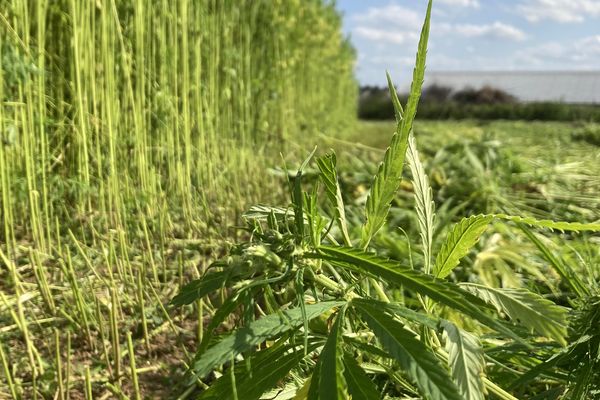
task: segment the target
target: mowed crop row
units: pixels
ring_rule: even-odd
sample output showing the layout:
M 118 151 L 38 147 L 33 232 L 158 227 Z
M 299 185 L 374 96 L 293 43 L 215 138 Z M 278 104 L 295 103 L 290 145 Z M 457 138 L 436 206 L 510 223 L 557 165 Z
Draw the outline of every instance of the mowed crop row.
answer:
M 198 302 L 193 310 L 173 313 L 163 306 L 189 276 L 197 276 L 219 247 L 214 240 L 228 235 L 226 227 L 235 224 L 235 211 L 261 198 L 273 197 L 273 182 L 264 172 L 267 155 L 276 155 L 269 163 L 280 163 L 277 154 L 289 141 L 348 124 L 354 118 L 356 89 L 352 73 L 354 52 L 341 33 L 341 19 L 330 2 L 318 0 L 218 0 L 52 1 L 0 0 L 0 351 L 3 368 L 0 395 L 24 399 L 129 396 L 136 399 L 144 392 L 159 396 L 168 388 L 172 367 L 186 360 L 183 341 L 202 335 L 203 317 L 212 310 Z

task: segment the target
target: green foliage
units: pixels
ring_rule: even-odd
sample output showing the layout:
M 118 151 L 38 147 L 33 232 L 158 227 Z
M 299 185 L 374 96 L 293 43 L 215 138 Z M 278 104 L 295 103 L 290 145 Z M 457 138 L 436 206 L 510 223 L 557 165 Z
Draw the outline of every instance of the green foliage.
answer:
M 419 388 L 422 394 L 434 400 L 451 399 L 462 399 L 457 389 L 446 370 L 441 363 L 426 345 L 415 337 L 415 334 L 405 329 L 401 323 L 397 321 L 391 316 L 385 314 L 377 305 L 366 300 L 353 302 L 382 345 L 399 364 L 404 372 Z
M 493 218 L 492 216 L 478 215 L 467 218 L 463 218 L 460 222 L 456 224 L 444 243 L 437 257 L 433 270 L 433 274 L 438 277 L 444 278 L 450 274 L 464 256 L 470 251 Z
M 537 377 L 543 374 L 551 374 L 553 369 L 562 372 L 565 377 L 566 398 L 571 399 L 596 398 L 600 394 L 599 375 L 600 349 L 600 337 L 597 326 L 600 321 L 600 298 L 596 295 L 579 298 L 581 304 L 572 316 L 573 320 L 571 324 L 572 332 L 569 338 L 569 345 L 555 353 L 544 361 L 536 365 L 516 380 L 512 386 L 518 388 L 530 383 Z
M 380 394 L 373 383 L 366 374 L 365 372 L 353 357 L 353 356 L 345 353 L 344 360 L 344 371 L 349 393 L 352 397 L 353 400 L 377 400 L 381 398 Z
M 561 277 L 566 284 L 580 297 L 590 295 L 590 291 L 584 284 L 582 280 L 569 265 L 563 262 L 557 257 L 552 252 L 536 235 L 524 226 L 520 225 L 521 229 L 532 243 L 537 247 L 544 257 Z
M 324 184 L 329 201 L 334 208 L 334 210 L 336 221 L 344 239 L 344 243 L 349 246 L 351 246 L 351 242 L 349 237 L 342 195 L 338 180 L 336 166 L 336 158 L 335 153 L 331 153 L 317 159 L 318 166 L 321 173 L 321 180 Z
M 432 190 L 430 186 L 429 181 L 422 164 L 416 146 L 416 141 L 412 133 L 409 138 L 407 157 L 409 166 L 413 177 L 412 181 L 415 194 L 415 207 L 417 215 L 419 227 L 419 231 L 423 248 L 424 268 L 425 273 L 431 273 L 431 260 L 434 226 L 434 216 L 435 205 L 432 198 Z
M 581 299 L 582 303 L 581 307 L 577 311 L 572 326 L 574 332 L 570 340 L 571 344 L 568 349 L 568 352 L 561 354 L 562 367 L 566 371 L 571 374 L 569 378 L 569 385 L 572 390 L 570 397 L 572 399 L 585 398 L 597 398 L 600 394 L 600 334 L 597 327 L 600 322 L 600 296 L 596 295 Z
M 437 101 L 434 96 L 424 96 L 419 108 L 419 115 L 422 120 L 457 120 L 474 119 L 487 121 L 494 120 L 556 121 L 584 123 L 592 122 L 589 127 L 585 126 L 572 131 L 573 140 L 581 140 L 594 145 L 598 142 L 597 125 L 600 121 L 600 113 L 597 106 L 593 104 L 572 104 L 557 102 L 516 102 L 506 93 L 500 95 L 501 99 L 488 98 L 483 91 L 474 94 L 476 98 L 471 102 L 463 102 L 453 98 Z M 387 91 L 383 88 L 363 87 L 359 101 L 358 114 L 359 118 L 366 120 L 393 120 L 395 115 L 394 105 L 390 103 Z M 435 89 L 432 85 L 424 89 Z M 401 94 L 400 99 L 407 96 Z M 440 93 L 443 98 L 444 93 Z
M 442 324 L 444 330 L 446 341 L 445 347 L 448 354 L 448 361 L 452 375 L 464 400 L 484 400 L 484 393 L 483 378 L 485 363 L 482 346 L 477 336 L 461 329 L 445 320 Z
M 532 217 L 510 216 L 502 214 L 495 214 L 494 218 L 502 219 L 535 227 L 547 228 L 553 230 L 578 232 L 583 231 L 600 232 L 600 223 L 588 223 L 566 222 L 557 222 L 549 220 L 538 220 Z
M 288 399 L 343 398 L 483 398 L 593 398 L 598 392 L 598 230 L 597 159 L 570 125 L 509 123 L 413 124 L 418 103 L 421 117 L 429 112 L 419 99 L 423 77 L 431 2 L 428 7 L 409 99 L 399 99 L 388 74 L 390 96 L 385 99 L 397 121 L 382 134 L 365 134 L 349 152 L 338 136 L 334 147 L 345 149 L 310 162 L 313 152 L 298 169 L 266 170 L 274 152 L 299 148 L 317 132 L 341 132 L 353 119 L 356 92 L 352 72 L 353 51 L 341 33 L 341 20 L 332 1 L 111 0 L 0 0 L 0 395 L 17 399 L 114 398 Z M 570 118 L 563 105 L 481 109 L 482 115 L 538 115 L 547 118 Z M 280 207 L 254 206 L 239 218 L 236 212 L 254 201 L 275 201 L 282 192 L 274 181 L 284 176 L 290 185 L 291 202 Z M 380 168 L 371 162 L 380 139 L 387 147 L 392 130 L 395 134 Z M 492 306 L 456 284 L 463 282 L 479 286 Z M 433 271 L 433 260 L 440 259 L 444 277 Z M 451 112 L 469 112 L 469 105 Z
M 342 302 L 330 301 L 305 306 L 303 310 L 296 308 L 271 314 L 259 319 L 223 338 L 215 345 L 198 355 L 192 366 L 194 374 L 201 378 L 230 359 L 259 345 L 268 339 L 280 336 L 288 331 L 297 329 L 305 320 L 310 320 L 319 316 L 334 307 L 341 306 Z
M 315 400 L 324 399 L 344 400 L 348 398 L 347 389 L 347 385 L 344 373 L 345 368 L 344 357 L 344 351 L 342 345 L 342 336 L 345 314 L 345 307 L 339 311 L 332 329 L 328 336 L 327 341 L 320 355 L 318 367 L 319 372 L 318 379 L 312 380 L 312 385 L 318 385 L 318 389 L 314 390 L 318 395 Z
M 511 216 L 503 214 L 497 214 L 495 215 L 478 215 L 467 218 L 463 218 L 460 223 L 456 224 L 439 253 L 434 266 L 434 275 L 443 278 L 447 276 L 452 271 L 475 244 L 486 229 L 491 221 L 495 219 L 505 220 L 532 226 L 559 230 L 564 231 L 593 231 L 595 232 L 600 230 L 600 224 L 590 223 L 558 222 L 547 220 L 539 220 L 529 217 Z
M 361 247 L 366 248 L 375 234 L 379 231 L 384 224 L 395 194 L 399 187 L 407 149 L 409 136 L 412 130 L 414 119 L 416 115 L 425 69 L 427 47 L 430 25 L 431 1 L 429 1 L 427 12 L 421 33 L 411 88 L 405 111 L 396 108 L 396 115 L 403 117 L 397 121 L 397 129 L 392 137 L 390 145 L 386 151 L 383 161 L 380 165 L 371 185 L 371 190 L 367 199 L 365 211 L 366 220 L 362 229 Z M 400 103 L 394 99 L 394 104 L 397 108 Z
M 219 289 L 225 287 L 229 281 L 232 274 L 233 268 L 221 271 L 207 274 L 203 279 L 192 281 L 181 289 L 177 296 L 174 297 L 171 302 L 175 306 L 180 306 L 190 304 L 197 300 L 202 298 L 207 295 L 214 292 Z
M 542 335 L 552 338 L 563 345 L 566 344 L 567 329 L 566 324 L 567 310 L 540 296 L 530 291 L 524 289 L 496 288 L 492 288 L 475 284 L 465 283 L 460 285 L 496 307 L 499 311 L 504 313 L 512 319 Z
M 239 399 L 258 400 L 268 390 L 276 385 L 280 380 L 284 379 L 291 369 L 305 358 L 304 350 L 299 345 L 285 344 L 285 339 L 267 349 L 257 352 L 244 361 L 237 363 L 234 369 L 236 390 Z M 226 374 L 214 382 L 210 387 L 199 396 L 197 400 L 220 400 L 230 397 L 234 390 L 231 377 Z M 309 354 L 318 346 L 319 342 L 312 342 L 306 349 Z
M 330 263 L 341 268 L 347 268 L 356 272 L 382 279 L 389 283 L 398 285 L 420 294 L 428 296 L 433 300 L 459 311 L 472 318 L 478 320 L 482 323 L 507 335 L 517 338 L 514 333 L 483 312 L 485 305 L 476 297 L 449 282 L 437 279 L 430 275 L 401 266 L 393 262 L 356 249 L 341 248 L 322 246 L 318 249 Z
M 0 136 L 3 177 L 0 181 L 6 225 L 0 231 L 0 242 L 28 240 L 23 231 L 31 232 L 43 252 L 60 239 L 55 236 L 55 220 L 64 221 L 58 228 L 64 231 L 73 225 L 103 235 L 122 230 L 142 231 L 140 215 L 147 225 L 161 225 L 150 230 L 164 237 L 218 236 L 222 232 L 214 232 L 219 223 L 235 224 L 236 212 L 257 200 L 265 187 L 277 188 L 269 175 L 263 173 L 269 158 L 279 153 L 288 139 L 308 138 L 312 134 L 351 125 L 355 118 L 356 83 L 353 74 L 355 52 L 343 34 L 341 16 L 330 1 L 235 1 L 101 0 L 90 2 L 67 0 L 50 1 L 2 0 L 0 30 Z
M 396 125 L 400 125 L 404 115 L 404 110 L 398 97 L 398 95 L 390 74 L 386 70 L 386 77 L 388 85 L 388 92 L 391 97 L 392 101 L 392 105 L 394 109 L 396 121 Z M 388 104 L 390 102 L 385 102 Z
M 585 142 L 596 146 L 600 146 L 600 124 L 588 123 L 579 128 L 572 132 L 571 137 L 572 135 L 573 140 Z
M 256 276 L 274 280 L 283 277 L 286 266 L 276 265 L 273 249 L 262 247 L 230 249 L 228 241 L 239 236 L 228 227 L 241 223 L 240 212 L 255 202 L 281 200 L 286 194 L 269 168 L 279 154 L 318 138 L 318 134 L 350 128 L 356 120 L 357 83 L 353 75 L 355 52 L 343 31 L 341 14 L 332 0 L 0 0 L 0 250 L 8 262 L 0 260 L 0 342 L 12 348 L 0 375 L 0 397 L 14 392 L 14 399 L 119 398 L 178 398 L 181 365 L 189 362 L 190 341 L 197 339 L 207 348 L 239 309 L 246 313 L 241 319 L 248 322 L 259 287 L 248 284 Z M 187 281 L 200 277 L 171 302 L 182 310 L 165 306 Z M 296 295 L 289 279 L 284 293 L 272 293 L 272 298 Z M 233 256 L 207 270 L 207 266 L 226 252 Z M 181 335 L 181 339 L 166 346 L 165 335 Z M 238 388 L 239 399 L 250 395 L 246 388 Z M 271 269 L 271 276 L 261 276 L 262 269 Z M 10 274 L 8 264 L 14 264 L 16 273 Z

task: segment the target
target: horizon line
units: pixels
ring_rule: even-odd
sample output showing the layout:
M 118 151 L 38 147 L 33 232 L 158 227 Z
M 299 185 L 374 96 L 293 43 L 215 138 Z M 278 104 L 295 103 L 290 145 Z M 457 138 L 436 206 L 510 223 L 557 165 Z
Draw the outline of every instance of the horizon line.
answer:
M 495 69 L 485 70 L 487 69 L 479 70 L 452 70 L 430 69 L 429 72 L 432 73 L 528 73 L 532 74 L 537 73 L 587 73 L 585 74 L 594 73 L 600 73 L 600 69 L 588 70 L 579 70 L 575 69 L 571 70 L 562 69 L 552 70 L 543 70 L 521 69 L 523 70 L 515 69 L 507 70 Z

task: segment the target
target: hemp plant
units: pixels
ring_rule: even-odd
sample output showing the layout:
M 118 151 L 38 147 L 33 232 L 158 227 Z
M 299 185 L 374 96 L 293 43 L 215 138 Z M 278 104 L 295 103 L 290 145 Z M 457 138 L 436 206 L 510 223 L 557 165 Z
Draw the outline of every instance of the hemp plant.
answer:
M 511 345 L 532 348 L 534 339 L 543 337 L 559 346 L 567 344 L 566 309 L 526 289 L 501 289 L 468 282 L 454 283 L 446 278 L 472 249 L 492 221 L 571 231 L 600 230 L 600 225 L 558 222 L 498 214 L 468 216 L 459 221 L 442 241 L 439 252 L 433 254 L 433 237 L 435 210 L 428 178 L 417 151 L 413 128 L 424 77 L 432 5 L 430 0 L 421 33 L 409 97 L 403 108 L 388 74 L 388 81 L 397 121 L 395 133 L 372 182 L 361 226 L 353 226 L 346 217 L 344 202 L 338 180 L 335 153 L 330 153 L 316 159 L 319 172 L 318 183 L 309 191 L 303 190 L 302 177 L 315 152 L 306 159 L 290 182 L 291 204 L 287 207 L 253 206 L 244 216 L 249 239 L 233 247 L 227 256 L 213 264 L 202 277 L 185 286 L 171 303 L 180 306 L 204 299 L 220 303 L 205 331 L 196 355 L 190 365 L 190 384 L 211 376 L 212 381 L 197 399 L 258 399 L 274 387 L 280 387 L 269 398 L 276 398 L 282 392 L 291 392 L 295 399 L 374 399 L 419 396 L 435 400 L 483 399 L 488 392 L 502 399 L 516 399 L 486 375 L 485 346 Z M 414 240 L 420 242 L 424 262 L 418 269 L 408 260 L 387 259 L 371 251 L 370 243 L 385 224 L 393 200 L 398 190 L 405 161 L 411 169 L 420 236 Z M 234 320 L 235 330 L 220 335 L 216 333 L 222 323 Z M 328 215 L 320 208 L 319 195 L 323 192 L 332 212 Z

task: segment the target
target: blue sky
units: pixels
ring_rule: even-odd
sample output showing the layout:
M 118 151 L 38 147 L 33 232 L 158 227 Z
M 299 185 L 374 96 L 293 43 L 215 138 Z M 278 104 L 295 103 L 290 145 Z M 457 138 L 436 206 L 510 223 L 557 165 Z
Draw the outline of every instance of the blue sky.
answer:
M 600 70 L 600 0 L 434 0 L 428 62 L 428 69 L 439 71 L 462 70 Z M 337 0 L 337 7 L 342 11 L 344 18 L 344 30 L 350 37 L 358 53 L 357 76 L 361 84 L 383 84 L 385 80 L 385 69 L 389 70 L 397 82 L 406 83 L 411 73 L 419 33 L 426 7 L 426 0 Z

